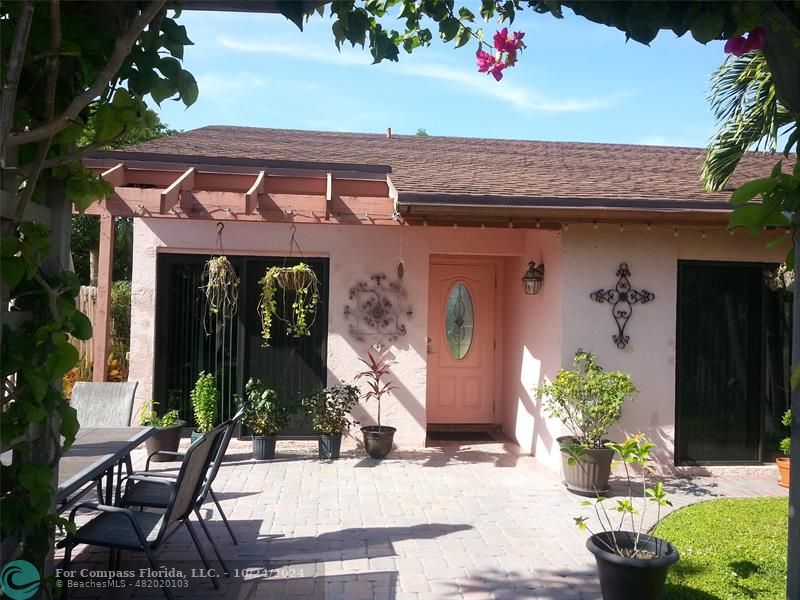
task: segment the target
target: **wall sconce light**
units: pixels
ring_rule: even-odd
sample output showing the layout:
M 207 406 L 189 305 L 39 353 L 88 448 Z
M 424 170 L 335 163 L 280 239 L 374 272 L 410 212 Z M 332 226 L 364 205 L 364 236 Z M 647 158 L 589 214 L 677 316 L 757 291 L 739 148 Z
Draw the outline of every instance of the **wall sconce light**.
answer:
M 536 295 L 540 292 L 544 277 L 544 265 L 539 263 L 538 267 L 534 261 L 530 261 L 528 269 L 522 279 L 523 288 L 526 295 Z

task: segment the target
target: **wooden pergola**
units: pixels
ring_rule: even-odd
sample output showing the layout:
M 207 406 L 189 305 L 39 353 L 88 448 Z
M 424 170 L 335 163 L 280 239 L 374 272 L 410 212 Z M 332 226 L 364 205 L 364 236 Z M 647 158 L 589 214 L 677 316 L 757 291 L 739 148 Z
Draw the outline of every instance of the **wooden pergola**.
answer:
M 84 166 L 98 173 L 114 187 L 114 193 L 86 210 L 85 214 L 97 216 L 100 220 L 97 293 L 92 347 L 95 363 L 105 365 L 109 355 L 109 330 L 115 227 L 115 217 L 209 220 L 245 222 L 343 224 L 400 225 L 401 221 L 395 209 L 396 192 L 389 176 L 391 168 L 379 165 L 296 163 L 281 161 L 207 159 L 165 155 L 147 156 L 126 152 L 103 152 L 84 159 Z M 94 368 L 93 381 L 106 381 L 106 368 Z

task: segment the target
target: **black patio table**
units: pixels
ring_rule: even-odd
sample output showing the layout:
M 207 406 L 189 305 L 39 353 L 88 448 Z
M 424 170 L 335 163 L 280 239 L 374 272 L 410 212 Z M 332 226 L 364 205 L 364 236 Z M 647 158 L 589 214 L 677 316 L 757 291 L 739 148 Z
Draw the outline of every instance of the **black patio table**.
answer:
M 113 488 L 114 470 L 116 466 L 120 477 L 123 464 L 130 465 L 130 452 L 156 432 L 154 427 L 142 427 L 90 428 L 79 429 L 74 443 L 63 455 L 59 464 L 59 476 L 56 500 L 59 510 L 64 510 L 85 492 L 85 485 L 105 475 L 106 479 L 104 504 L 113 505 Z

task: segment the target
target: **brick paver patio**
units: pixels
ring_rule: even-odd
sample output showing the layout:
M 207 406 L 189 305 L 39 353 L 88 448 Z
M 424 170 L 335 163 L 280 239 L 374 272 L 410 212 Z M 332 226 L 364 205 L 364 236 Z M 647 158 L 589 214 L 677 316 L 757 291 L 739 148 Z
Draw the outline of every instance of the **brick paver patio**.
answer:
M 249 442 L 233 442 L 214 486 L 240 540 L 234 546 L 217 515 L 207 508 L 210 528 L 235 576 L 219 578 L 221 590 L 215 592 L 209 580 L 197 575 L 202 566 L 185 529 L 171 538 L 158 558 L 161 565 L 179 570 L 174 591 L 179 598 L 372 600 L 475 599 L 519 600 L 534 599 L 595 599 L 600 597 L 593 561 L 584 546 L 586 536 L 573 525 L 572 517 L 587 512 L 580 499 L 564 490 L 558 477 L 529 457 L 516 455 L 512 444 L 445 445 L 412 453 L 395 453 L 382 462 L 366 458 L 356 450 L 347 451 L 339 461 L 319 462 L 314 443 L 280 442 L 276 461 L 258 462 L 251 460 Z M 771 470 L 765 469 L 743 476 L 672 478 L 665 480 L 675 507 L 717 497 L 786 495 Z M 153 578 L 127 578 L 124 588 L 73 590 L 72 598 L 159 598 L 160 590 L 139 587 Z M 107 555 L 103 549 L 78 547 L 73 560 L 74 570 L 107 570 Z M 140 556 L 125 553 L 120 569 L 131 570 L 146 567 Z M 83 576 L 86 585 L 103 585 L 103 577 Z M 209 547 L 207 551 L 214 567 L 218 566 Z M 141 449 L 135 457 L 140 464 L 143 458 Z

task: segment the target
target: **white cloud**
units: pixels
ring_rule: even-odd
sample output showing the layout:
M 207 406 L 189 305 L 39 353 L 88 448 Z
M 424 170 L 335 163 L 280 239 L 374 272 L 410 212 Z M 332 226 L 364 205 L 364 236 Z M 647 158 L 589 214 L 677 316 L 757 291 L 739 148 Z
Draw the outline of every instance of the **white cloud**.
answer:
M 636 143 L 642 145 L 677 147 L 699 147 L 703 144 L 698 143 L 697 139 L 680 137 L 667 137 L 660 135 L 647 135 L 638 140 Z
M 358 53 L 351 51 L 335 52 L 333 48 L 324 48 L 292 42 L 284 42 L 279 40 L 243 41 L 234 40 L 224 36 L 219 36 L 218 41 L 222 47 L 233 50 L 250 53 L 275 54 L 331 64 L 358 66 L 370 65 L 372 61 L 371 55 L 366 51 Z
M 490 75 L 453 69 L 436 63 L 408 64 L 400 63 L 394 67 L 401 73 L 455 83 L 470 89 L 480 95 L 488 96 L 508 103 L 519 109 L 536 112 L 581 112 L 597 110 L 614 104 L 615 98 L 587 98 L 583 99 L 567 98 L 562 99 L 545 97 L 527 88 L 514 85 L 506 79 L 500 82 L 495 81 Z
M 461 70 L 439 63 L 418 60 L 411 57 L 406 57 L 398 63 L 389 63 L 385 68 L 398 74 L 456 84 L 476 94 L 499 100 L 521 110 L 533 112 L 585 112 L 597 110 L 611 106 L 619 99 L 619 95 L 602 97 L 570 98 L 547 97 L 528 88 L 511 83 L 508 78 L 498 83 L 490 75 Z M 373 61 L 368 51 L 357 51 L 346 49 L 341 52 L 336 52 L 329 48 L 276 40 L 240 41 L 221 35 L 217 40 L 222 47 L 242 52 L 272 54 L 342 66 L 369 66 Z
M 196 78 L 201 95 L 206 96 L 218 96 L 266 87 L 267 83 L 264 79 L 257 75 L 246 71 L 222 74 L 216 73 L 209 73 L 199 74 Z

